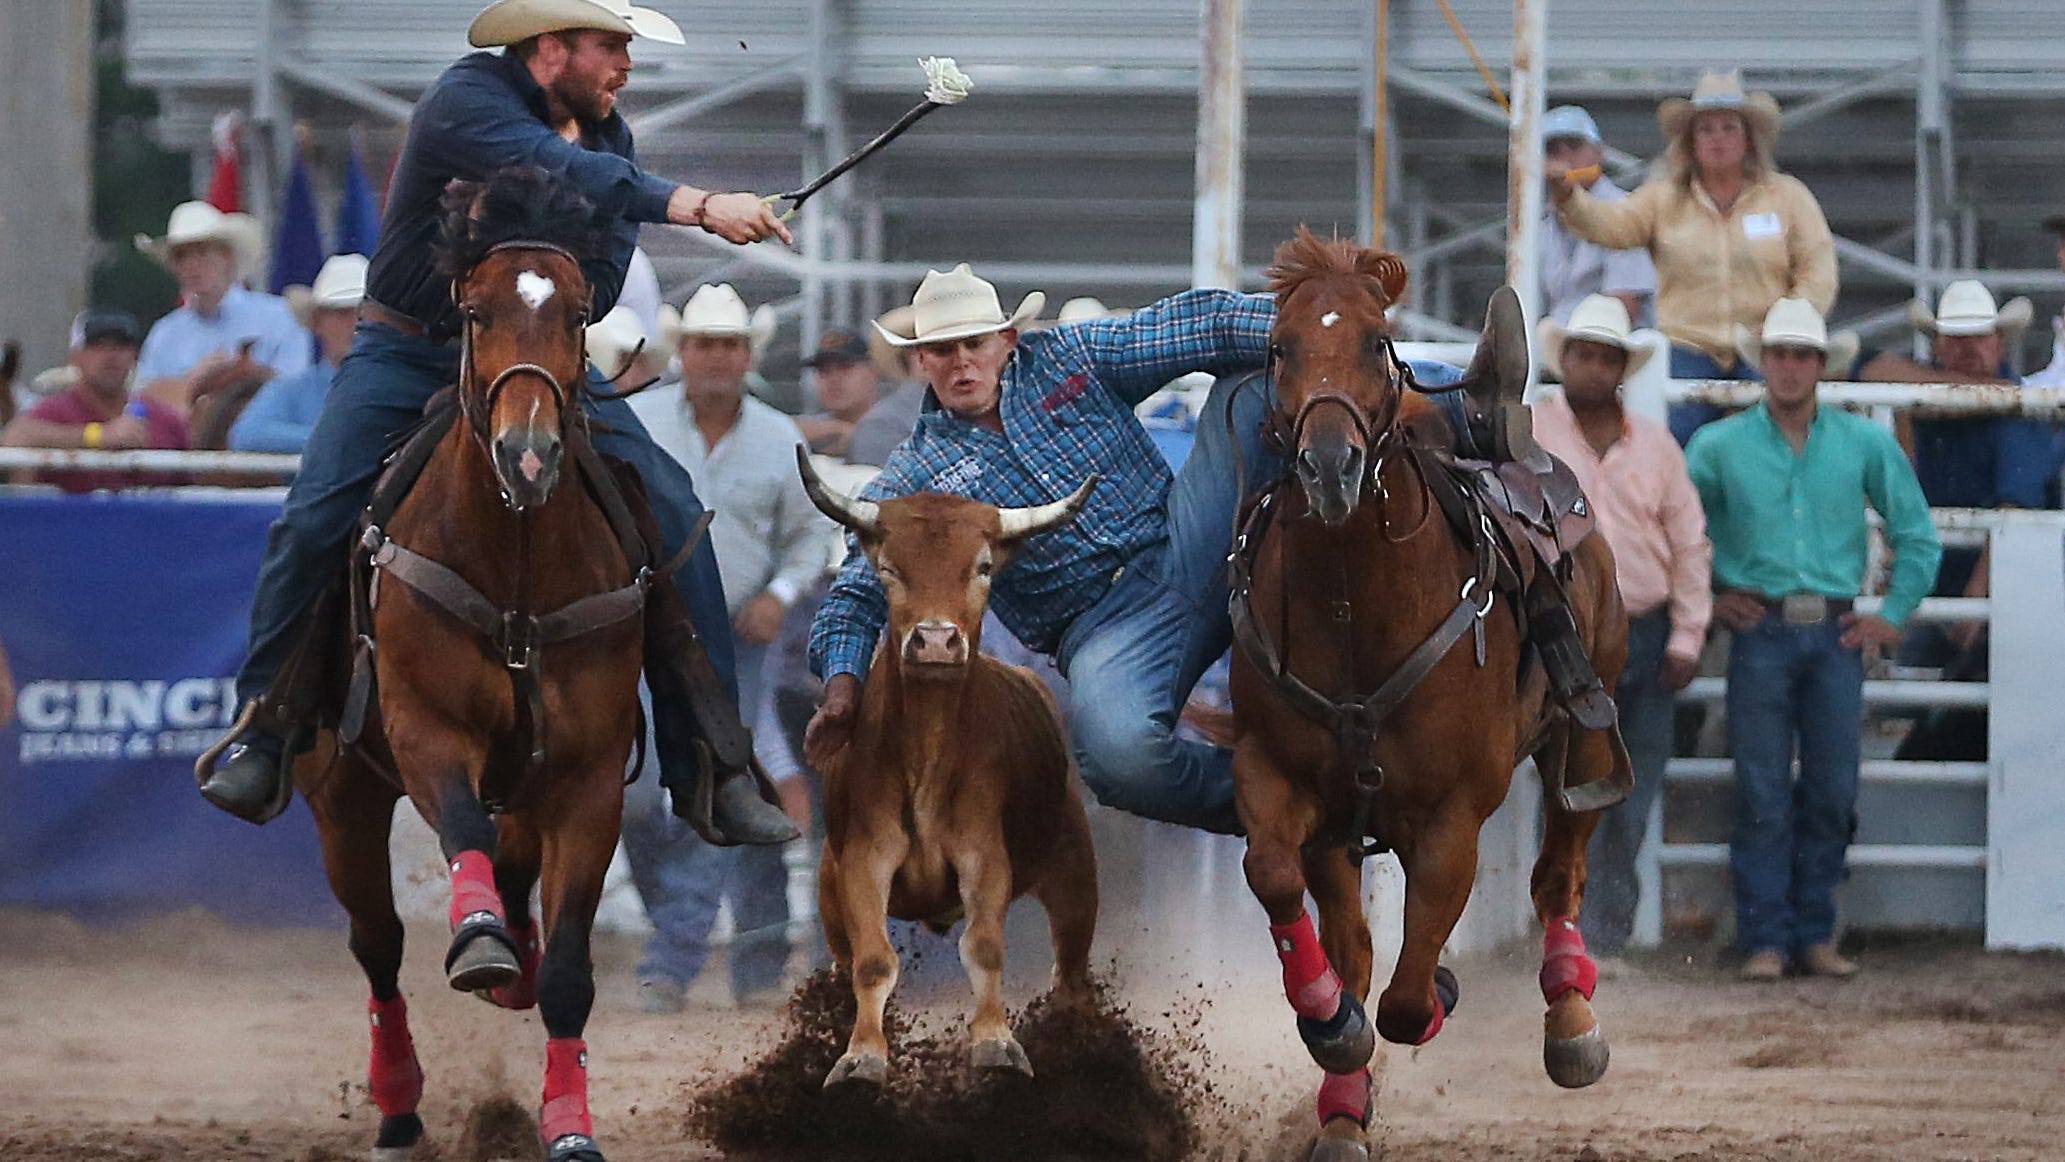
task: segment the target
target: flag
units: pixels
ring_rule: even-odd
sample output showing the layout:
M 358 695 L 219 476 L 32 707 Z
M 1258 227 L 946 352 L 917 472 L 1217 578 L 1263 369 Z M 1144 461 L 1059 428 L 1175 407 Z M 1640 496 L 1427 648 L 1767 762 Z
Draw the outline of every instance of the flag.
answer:
M 242 115 L 235 109 L 218 114 L 212 124 L 211 133 L 214 149 L 214 160 L 206 201 L 225 214 L 241 210 L 241 187 L 240 162 Z
M 358 134 L 353 130 L 342 194 L 335 226 L 335 253 L 372 255 L 378 238 L 380 223 L 378 200 L 365 171 Z
M 276 295 L 289 285 L 311 285 L 323 262 L 325 253 L 318 223 L 318 213 L 303 150 L 297 146 L 276 224 L 269 289 Z

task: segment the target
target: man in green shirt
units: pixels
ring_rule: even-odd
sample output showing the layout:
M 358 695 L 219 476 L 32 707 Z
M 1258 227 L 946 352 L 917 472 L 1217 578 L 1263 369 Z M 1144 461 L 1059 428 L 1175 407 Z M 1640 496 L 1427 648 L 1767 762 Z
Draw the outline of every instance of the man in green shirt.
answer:
M 1778 980 L 1789 964 L 1811 974 L 1847 978 L 1857 967 L 1836 951 L 1834 893 L 1855 826 L 1865 652 L 1889 649 L 1935 577 L 1942 550 L 1916 477 L 1892 434 L 1867 419 L 1818 404 L 1817 389 L 1832 348 L 1821 316 L 1803 299 L 1781 299 L 1767 315 L 1760 340 L 1740 334 L 1744 356 L 1764 374 L 1766 400 L 1747 411 L 1699 430 L 1687 450 L 1690 472 L 1706 512 L 1714 554 L 1715 620 L 1734 629 L 1727 697 L 1728 732 L 1739 790 L 1730 856 L 1744 979 Z M 1867 573 L 1867 504 L 1881 515 L 1896 560 L 1880 614 L 1860 614 L 1851 608 Z M 1796 747 L 1800 763 L 1797 784 L 1791 771 Z

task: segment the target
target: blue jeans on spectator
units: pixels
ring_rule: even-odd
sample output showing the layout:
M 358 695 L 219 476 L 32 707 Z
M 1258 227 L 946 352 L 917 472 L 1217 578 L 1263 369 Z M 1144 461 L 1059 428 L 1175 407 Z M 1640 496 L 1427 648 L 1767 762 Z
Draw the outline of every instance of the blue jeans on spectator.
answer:
M 1662 686 L 1661 672 L 1670 626 L 1668 607 L 1630 620 L 1627 662 L 1614 693 L 1621 732 L 1632 762 L 1634 787 L 1626 801 L 1602 813 L 1587 850 L 1588 875 L 1580 922 L 1587 947 L 1603 955 L 1619 955 L 1630 940 L 1641 889 L 1636 864 L 1654 803 L 1662 787 L 1666 765 L 1672 748 L 1675 694 Z
M 1250 494 L 1282 474 L 1282 462 L 1261 449 L 1260 430 L 1274 402 L 1262 377 L 1224 378 L 1214 385 L 1199 423 L 1195 442 L 1166 500 L 1167 542 L 1144 550 L 1125 566 L 1103 598 L 1075 621 L 1064 635 L 1056 658 L 1069 684 L 1068 721 L 1081 776 L 1102 804 L 1138 815 L 1222 834 L 1239 834 L 1230 751 L 1176 736 L 1177 720 L 1198 677 L 1231 645 L 1226 561 L 1240 495 L 1235 446 Z M 1460 373 L 1445 364 L 1413 362 L 1413 371 L 1421 385 L 1442 386 L 1459 381 Z M 1432 396 L 1456 424 L 1461 422 L 1460 404 L 1452 395 Z
M 1669 349 L 1669 372 L 1672 379 L 1708 379 L 1758 381 L 1761 377 L 1747 362 L 1738 360 L 1732 368 L 1723 369 L 1710 355 L 1673 344 Z M 1723 417 L 1724 410 L 1714 405 L 1701 403 L 1681 403 L 1670 406 L 1668 414 L 1668 428 L 1681 447 L 1688 444 L 1694 432 L 1704 425 Z
M 1796 950 L 1832 941 L 1835 925 L 1834 889 L 1843 878 L 1846 847 L 1854 836 L 1861 747 L 1863 664 L 1860 651 L 1839 645 L 1841 630 L 1836 617 L 1814 626 L 1791 625 L 1774 611 L 1753 628 L 1734 634 L 1727 695 L 1727 729 L 1738 789 L 1731 853 L 1739 945 L 1746 953 Z M 1792 768 L 1797 746 L 1798 776 Z
M 236 680 L 240 702 L 265 694 L 300 635 L 300 621 L 320 591 L 343 571 L 345 546 L 357 534 L 356 521 L 369 500 L 384 455 L 416 424 L 431 396 L 458 379 L 458 347 L 438 345 L 377 324 L 360 323 L 351 350 L 338 369 L 279 518 L 272 524 L 253 599 L 250 649 Z M 703 511 L 686 470 L 654 444 L 626 402 L 585 399 L 582 408 L 595 423 L 593 440 L 600 451 L 631 463 L 643 480 L 670 556 Z M 714 552 L 706 540 L 674 579 L 719 673 L 731 684 L 733 672 L 732 641 Z
M 639 970 L 641 980 L 686 988 L 699 976 L 709 955 L 708 939 L 723 900 L 731 903 L 735 934 L 730 957 L 731 986 L 736 999 L 776 990 L 790 955 L 788 873 L 783 857 L 785 845 L 718 847 L 705 842 L 669 810 L 666 794 L 654 779 L 642 778 L 627 788 L 622 837 L 634 884 L 654 929 Z M 768 646 L 741 644 L 738 655 L 741 694 L 748 699 L 762 696 L 761 676 Z M 756 702 L 742 702 L 743 712 L 751 722 Z

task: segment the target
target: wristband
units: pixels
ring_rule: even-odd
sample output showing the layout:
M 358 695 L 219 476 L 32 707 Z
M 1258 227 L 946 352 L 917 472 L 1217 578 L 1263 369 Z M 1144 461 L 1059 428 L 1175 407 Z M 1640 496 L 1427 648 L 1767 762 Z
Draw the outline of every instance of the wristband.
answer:
M 715 196 L 715 191 L 705 191 L 691 212 L 693 224 L 707 230 L 706 213 L 707 206 L 711 198 Z
M 102 447 L 103 425 L 97 421 L 84 425 L 82 444 L 86 449 L 98 449 Z

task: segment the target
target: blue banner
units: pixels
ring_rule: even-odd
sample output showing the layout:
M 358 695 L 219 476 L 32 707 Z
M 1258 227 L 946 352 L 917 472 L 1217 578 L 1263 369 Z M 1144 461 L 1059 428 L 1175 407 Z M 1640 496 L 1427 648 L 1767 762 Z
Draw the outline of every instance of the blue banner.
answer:
M 277 500 L 257 497 L 212 500 L 106 493 L 63 497 L 0 497 L 0 635 L 16 681 L 15 721 L 0 732 L 0 903 L 108 921 L 199 907 L 241 923 L 337 925 L 343 916 L 325 886 L 313 820 L 298 798 L 288 815 L 261 829 L 226 816 L 199 799 L 192 776 L 194 757 L 223 732 L 238 710 L 230 679 L 244 651 L 253 583 Z

